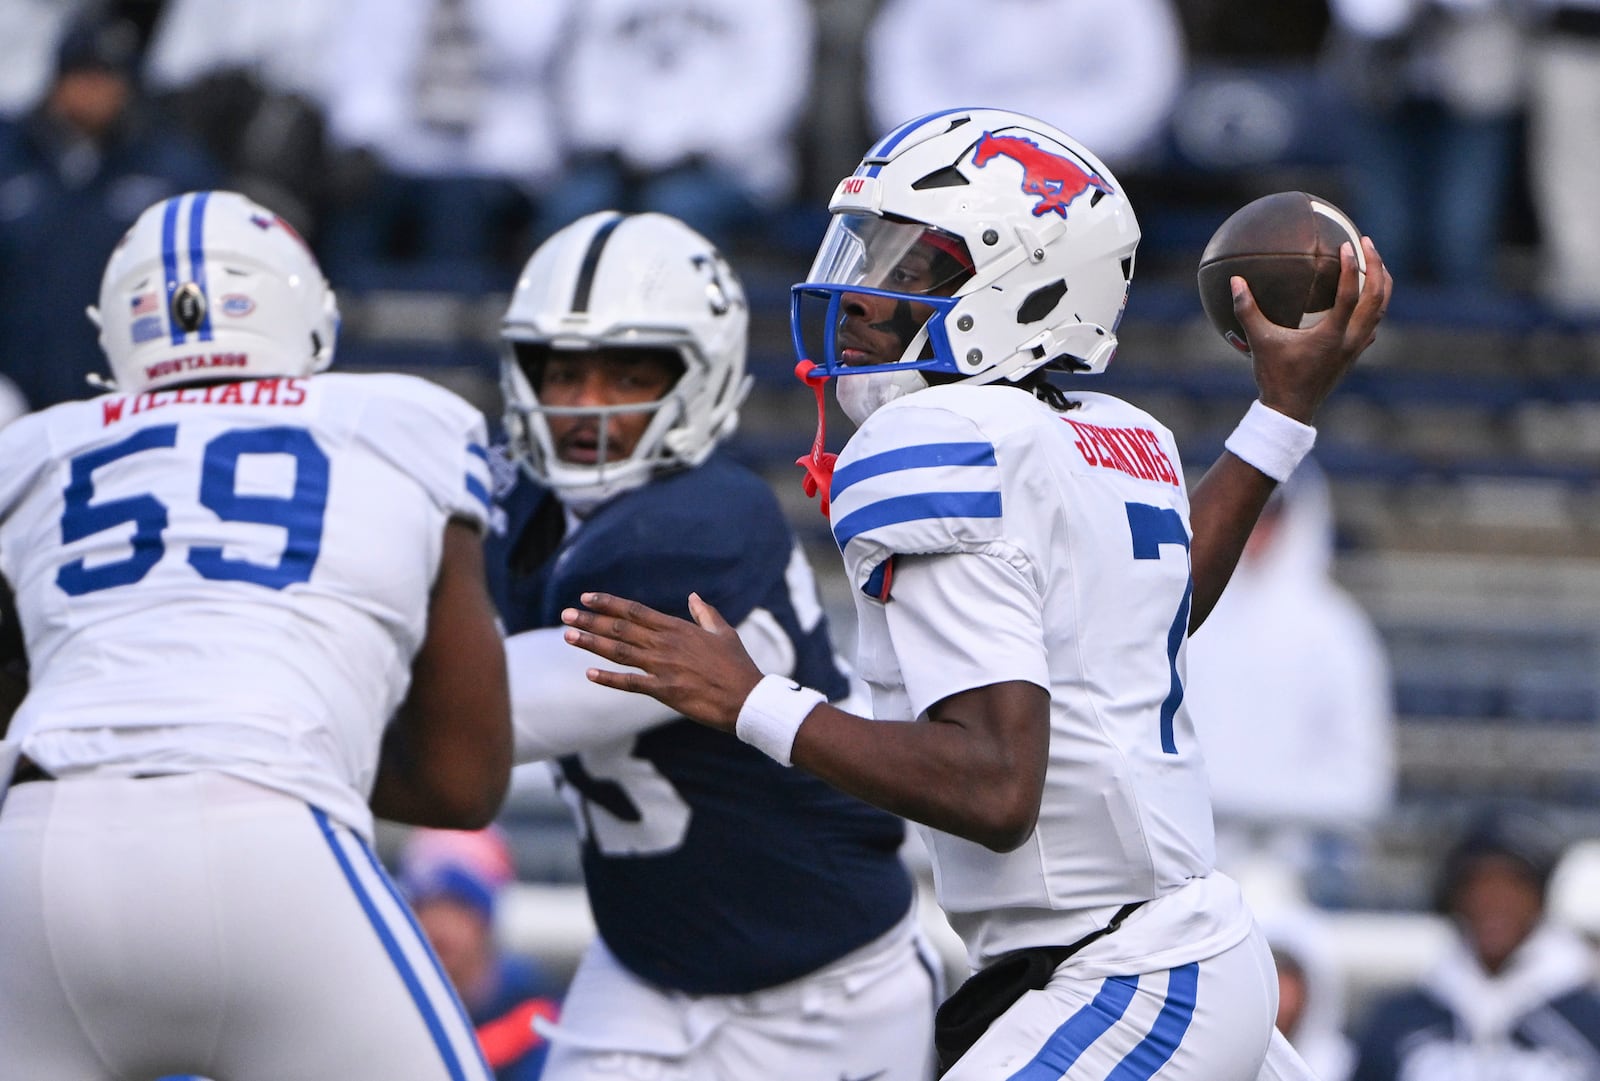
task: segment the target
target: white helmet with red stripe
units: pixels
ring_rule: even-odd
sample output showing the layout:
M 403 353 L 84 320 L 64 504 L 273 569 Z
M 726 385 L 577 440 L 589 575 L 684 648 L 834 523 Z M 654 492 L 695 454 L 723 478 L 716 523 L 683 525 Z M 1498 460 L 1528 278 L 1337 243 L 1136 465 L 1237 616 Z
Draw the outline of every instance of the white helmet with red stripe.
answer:
M 295 230 L 276 214 L 234 191 L 201 191 L 171 197 L 146 209 L 117 245 L 104 271 L 98 306 L 89 312 L 100 328 L 100 344 L 110 364 L 115 390 L 132 393 L 203 379 L 301 376 L 325 369 L 332 360 L 339 320 L 335 299 L 311 251 Z

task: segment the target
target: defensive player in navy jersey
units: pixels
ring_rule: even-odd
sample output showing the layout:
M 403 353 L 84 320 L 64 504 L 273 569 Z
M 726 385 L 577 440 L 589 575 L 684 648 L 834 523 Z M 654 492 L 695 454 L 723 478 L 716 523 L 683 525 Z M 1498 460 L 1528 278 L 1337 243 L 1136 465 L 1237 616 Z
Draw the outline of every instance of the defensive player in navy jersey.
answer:
M 844 702 L 851 687 L 833 653 L 808 563 L 767 485 L 716 448 L 734 429 L 749 380 L 744 371 L 748 312 L 740 283 L 711 244 L 669 216 L 608 213 L 587 216 L 552 237 L 529 259 L 505 317 L 504 387 L 512 452 L 525 474 L 504 499 L 504 532 L 491 556 L 508 631 L 518 761 L 553 759 L 581 831 L 586 884 L 599 935 L 576 972 L 545 1070 L 550 1081 L 626 1076 L 663 1078 L 923 1081 L 929 1074 L 936 978 L 915 923 L 912 882 L 899 859 L 903 823 L 648 699 L 600 687 L 585 679 L 589 656 L 565 643 L 558 616 L 588 589 L 619 590 L 685 616 L 690 591 L 715 599 L 762 667 Z
M 858 426 L 832 469 L 815 454 L 809 477 L 823 489 L 858 615 L 858 670 L 872 691 L 871 719 L 839 710 L 822 691 L 760 673 L 707 595 L 690 596 L 693 622 L 599 593 L 564 614 L 572 641 L 637 671 L 592 670 L 600 685 L 641 690 L 848 791 L 917 821 L 933 861 L 939 898 L 977 973 L 941 1007 L 935 1031 L 946 1081 L 1268 1081 L 1311 1076 L 1273 1027 L 1278 992 L 1269 949 L 1235 883 L 1215 870 L 1209 793 L 1202 751 L 1183 703 L 1186 633 L 1214 604 L 1268 495 L 1311 446 L 1315 410 L 1374 336 L 1391 284 L 1374 247 L 1346 222 L 1337 302 L 1323 322 L 1303 330 L 1269 324 L 1236 278 L 1235 306 L 1248 332 L 1260 395 L 1195 493 L 1193 513 L 1173 434 L 1142 409 L 1092 388 L 1114 352 L 1140 233 L 1122 186 L 1091 152 L 1047 123 L 1001 110 L 954 109 L 909 121 L 884 137 L 834 192 L 831 221 L 808 281 L 795 287 L 795 337 Z

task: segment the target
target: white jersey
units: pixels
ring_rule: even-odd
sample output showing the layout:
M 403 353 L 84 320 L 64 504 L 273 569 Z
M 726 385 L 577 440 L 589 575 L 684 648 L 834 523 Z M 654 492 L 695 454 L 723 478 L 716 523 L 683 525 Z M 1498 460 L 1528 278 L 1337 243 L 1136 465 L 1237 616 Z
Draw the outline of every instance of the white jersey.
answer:
M 1029 681 L 1051 692 L 1051 732 L 1048 768 L 1037 829 L 1016 851 L 1002 853 L 925 827 L 940 902 L 978 967 L 1011 948 L 1070 943 L 1106 925 L 1124 903 L 1157 899 L 1089 951 L 1115 969 L 1132 963 L 1165 966 L 1212 955 L 1242 940 L 1251 923 L 1234 884 L 1213 872 L 1213 829 L 1204 764 L 1182 698 L 1183 651 L 1191 597 L 1187 495 L 1173 436 L 1148 414 L 1106 394 L 1073 394 L 1080 407 L 1060 414 L 1015 387 L 949 385 L 920 390 L 875 411 L 845 447 L 832 480 L 832 522 L 857 602 L 860 674 L 871 686 L 877 718 L 922 718 L 933 704 L 959 691 L 1011 680 Z
M 217 770 L 298 796 L 367 835 L 372 827 L 366 800 L 374 779 L 383 729 L 409 688 L 411 662 L 422 641 L 447 520 L 458 517 L 483 528 L 489 502 L 484 420 L 477 410 L 443 388 L 411 376 L 329 374 L 107 396 L 59 406 L 22 419 L 0 432 L 0 570 L 15 594 L 29 656 L 30 688 L 9 732 L 40 765 L 57 774 L 91 770 L 121 774 Z

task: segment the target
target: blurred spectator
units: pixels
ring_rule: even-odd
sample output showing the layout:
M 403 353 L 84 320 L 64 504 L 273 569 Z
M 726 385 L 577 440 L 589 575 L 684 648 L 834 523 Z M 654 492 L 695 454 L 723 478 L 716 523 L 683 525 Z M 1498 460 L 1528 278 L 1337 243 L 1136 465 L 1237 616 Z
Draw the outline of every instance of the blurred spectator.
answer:
M 549 66 L 567 17 L 568 0 L 343 0 L 332 19 L 327 107 L 331 141 L 364 167 L 364 177 L 330 213 L 320 246 L 333 279 L 365 284 L 387 264 L 411 264 L 399 282 L 464 290 L 511 286 L 529 207 L 559 166 L 558 141 L 550 111 Z
M 1544 19 L 1533 43 L 1530 86 L 1528 164 L 1531 190 L 1545 257 L 1541 288 L 1546 298 L 1559 309 L 1590 319 L 1600 315 L 1600 203 L 1595 200 L 1594 179 L 1600 172 L 1600 0 L 1539 0 Z
M 533 1081 L 541 1075 L 548 1044 L 533 1028 L 534 1018 L 556 1019 L 558 987 L 527 959 L 502 951 L 493 936 L 496 907 L 504 888 L 515 878 L 506 840 L 496 827 L 474 832 L 418 829 L 409 834 L 400 856 L 399 884 L 477 1030 L 480 1046 L 498 1081 Z
M 1355 1064 L 1355 1047 L 1345 1031 L 1346 1013 L 1344 980 L 1332 948 L 1331 932 L 1316 909 L 1293 908 L 1261 914 L 1261 922 L 1272 951 L 1279 978 L 1279 1004 L 1276 1025 L 1321 1081 L 1347 1081 Z
M 164 110 L 206 146 L 228 171 L 228 186 L 272 207 L 309 239 L 316 240 L 317 214 L 328 186 L 338 182 L 326 154 L 322 103 L 328 63 L 327 40 L 335 9 L 323 0 L 165 0 L 149 47 L 144 68 L 146 87 Z
M 1341 901 L 1343 873 L 1368 832 L 1390 808 L 1395 780 L 1395 739 L 1387 653 L 1369 617 L 1331 577 L 1334 528 L 1330 490 L 1321 471 L 1308 459 L 1268 503 L 1223 596 L 1188 646 L 1185 700 L 1202 742 L 1213 791 L 1219 866 L 1233 874 L 1246 873 L 1252 860 L 1280 861 L 1306 880 L 1305 887 L 1321 901 Z
M 1330 21 L 1326 0 L 1176 0 L 1192 55 L 1209 60 L 1312 60 L 1319 52 Z
M 792 195 L 797 181 L 797 129 L 810 87 L 814 22 L 809 0 L 587 0 L 579 5 L 558 76 L 559 123 L 572 159 L 560 183 L 549 193 L 537 232 L 540 240 L 583 215 L 600 210 L 655 211 L 674 216 L 724 249 Z
M 1519 123 L 1524 100 L 1527 33 L 1523 0 L 1330 0 L 1334 31 L 1329 43 L 1329 71 L 1347 105 L 1346 155 L 1350 166 L 1350 212 L 1384 252 L 1384 260 L 1397 280 L 1425 280 L 1452 286 L 1487 288 L 1496 284 L 1500 233 L 1519 159 Z
M 1093 148 L 1113 171 L 1125 173 L 1155 148 L 1179 92 L 1185 68 L 1185 46 L 1181 24 L 1173 0 L 1124 0 L 1116 5 L 1086 4 L 1073 0 L 994 0 L 980 5 L 961 0 L 887 0 L 877 15 L 867 43 L 867 88 L 869 111 L 881 135 L 908 117 L 942 109 L 980 104 L 1000 106 L 1039 117 Z
M 1588 944 L 1573 931 L 1545 919 L 1546 887 L 1562 848 L 1552 828 L 1529 810 L 1490 809 L 1473 821 L 1446 855 L 1437 881 L 1436 906 L 1452 923 L 1456 933 L 1447 952 L 1415 987 L 1376 1003 L 1362 1039 L 1353 1081 L 1577 1081 L 1600 1077 L 1600 995 L 1593 983 L 1594 957 Z
M 94 393 L 85 376 L 105 369 L 95 330 L 84 311 L 98 296 L 101 272 L 115 244 L 144 208 L 173 194 L 214 187 L 222 177 L 204 152 L 177 134 L 158 127 L 143 104 L 135 77 L 139 45 L 137 31 L 130 23 L 89 18 L 73 25 L 59 43 L 52 82 L 41 104 L 14 123 L 0 123 L 0 372 L 12 378 L 34 409 Z
M 82 0 L 6 0 L 0 7 L 0 117 L 16 117 L 34 106 L 45 91 L 52 77 L 52 51 L 64 28 L 84 4 Z

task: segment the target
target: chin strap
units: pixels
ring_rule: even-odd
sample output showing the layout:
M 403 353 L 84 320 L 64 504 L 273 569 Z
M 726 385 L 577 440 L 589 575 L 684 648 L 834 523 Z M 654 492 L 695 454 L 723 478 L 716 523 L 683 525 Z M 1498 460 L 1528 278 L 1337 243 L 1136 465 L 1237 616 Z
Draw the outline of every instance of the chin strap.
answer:
M 829 375 L 816 373 L 818 366 L 813 361 L 803 359 L 796 365 L 795 376 L 814 391 L 817 405 L 817 430 L 810 453 L 797 459 L 796 464 L 806 473 L 801 483 L 807 497 L 820 498 L 820 509 L 825 518 L 829 517 L 831 480 L 838 454 L 826 452 L 826 421 L 825 388 Z

